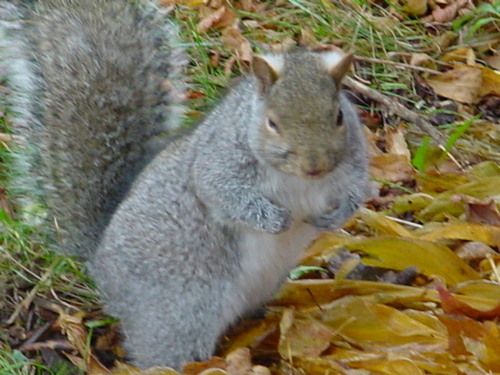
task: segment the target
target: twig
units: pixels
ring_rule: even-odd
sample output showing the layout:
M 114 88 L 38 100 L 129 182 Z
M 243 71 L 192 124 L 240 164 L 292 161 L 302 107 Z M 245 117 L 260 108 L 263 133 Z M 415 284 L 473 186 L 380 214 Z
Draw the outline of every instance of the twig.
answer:
M 402 63 L 389 60 L 385 60 L 381 59 L 365 57 L 361 56 L 357 56 L 355 57 L 357 61 L 364 61 L 374 63 L 378 63 L 387 65 L 391 65 L 403 67 L 405 68 L 428 73 L 435 75 L 440 75 L 443 73 L 436 70 L 431 69 L 423 67 L 411 65 L 406 63 Z
M 343 83 L 351 89 L 383 105 L 391 112 L 414 124 L 427 134 L 439 145 L 446 144 L 446 139 L 443 135 L 421 116 L 403 106 L 403 105 L 392 100 L 387 96 L 349 77 L 345 77 Z
M 397 218 L 385 215 L 386 219 L 387 217 L 388 219 L 398 223 L 410 226 L 417 228 L 423 228 L 423 225 L 422 225 L 404 220 Z

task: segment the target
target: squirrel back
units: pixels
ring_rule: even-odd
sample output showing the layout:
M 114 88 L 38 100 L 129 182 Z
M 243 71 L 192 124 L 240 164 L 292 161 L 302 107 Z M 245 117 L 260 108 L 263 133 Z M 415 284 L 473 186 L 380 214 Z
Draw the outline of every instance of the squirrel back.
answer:
M 0 48 L 0 59 L 13 91 L 11 102 L 15 114 L 16 132 L 28 137 L 13 169 L 25 178 L 15 179 L 15 190 L 28 192 L 30 197 L 38 195 L 47 206 L 50 219 L 55 218 L 59 244 L 62 251 L 85 258 L 89 257 L 117 206 L 126 194 L 136 175 L 165 143 L 162 133 L 175 126 L 180 116 L 179 98 L 180 94 L 179 75 L 183 61 L 182 53 L 173 46 L 176 42 L 176 28 L 148 1 L 138 2 L 97 0 L 45 0 L 38 2 L 0 2 L 1 35 Z

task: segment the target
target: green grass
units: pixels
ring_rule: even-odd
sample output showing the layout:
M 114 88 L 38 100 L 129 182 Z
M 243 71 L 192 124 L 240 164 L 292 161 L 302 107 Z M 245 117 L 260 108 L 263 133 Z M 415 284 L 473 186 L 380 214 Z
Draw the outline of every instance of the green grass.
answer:
M 75 368 L 64 362 L 59 362 L 59 368 L 53 369 L 47 367 L 27 358 L 24 354 L 17 350 L 13 350 L 4 347 L 0 347 L 0 375 L 75 375 Z M 76 372 L 79 373 L 83 375 L 83 372 Z

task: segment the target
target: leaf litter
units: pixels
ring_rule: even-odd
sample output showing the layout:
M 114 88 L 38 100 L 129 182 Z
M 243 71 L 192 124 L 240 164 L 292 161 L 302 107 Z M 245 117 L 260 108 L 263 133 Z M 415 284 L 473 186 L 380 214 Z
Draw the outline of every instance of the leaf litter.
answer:
M 487 9 L 488 18 L 478 18 L 473 2 L 462 0 L 437 1 L 395 1 L 386 9 L 374 2 L 361 5 L 357 3 L 317 2 L 325 12 L 353 15 L 355 11 L 372 20 L 378 20 L 374 32 L 384 36 L 399 32 L 394 26 L 412 17 L 422 20 L 431 39 L 429 44 L 422 43 L 416 53 L 402 52 L 400 64 L 431 69 L 418 71 L 417 85 L 429 85 L 416 99 L 424 100 L 427 106 L 439 108 L 446 99 L 456 104 L 455 121 L 472 121 L 447 147 L 423 143 L 421 134 L 405 121 L 395 122 L 387 113 L 375 113 L 377 105 L 369 100 L 357 103 L 370 107 L 359 114 L 371 126 L 368 131 L 372 181 L 366 206 L 339 231 L 321 234 L 304 255 L 301 264 L 325 272 L 306 272 L 297 280 L 289 280 L 268 307 L 264 317 L 243 320 L 222 338 L 218 355 L 203 363 L 188 363 L 183 370 L 185 374 L 340 374 L 357 375 L 380 374 L 500 374 L 499 330 L 500 298 L 500 167 L 500 130 L 494 107 L 500 94 L 500 75 L 498 71 L 498 15 Z M 286 33 L 302 29 L 293 14 L 303 12 L 320 19 L 307 1 L 277 1 L 274 7 L 256 0 L 235 2 L 168 0 L 164 4 L 189 10 L 189 15 L 176 14 L 181 21 L 194 16 L 195 31 L 210 40 L 221 38 L 212 45 L 210 63 L 213 67 L 222 66 L 225 75 L 230 76 L 233 70 L 246 67 L 251 59 L 251 46 L 255 41 L 270 52 L 285 49 L 297 39 L 308 46 L 321 44 L 328 49 L 336 46 L 326 45 L 316 24 L 301 31 L 299 36 Z M 138 369 L 118 361 L 114 367 L 102 361 L 101 351 L 113 352 L 115 357 L 124 358 L 114 324 L 104 331 L 89 329 L 89 320 L 101 318 L 77 308 L 72 314 L 64 307 L 50 309 L 34 300 L 39 316 L 55 315 L 49 330 L 61 334 L 59 341 L 45 337 L 46 327 L 37 342 L 25 343 L 24 347 L 62 352 L 74 364 L 88 374 L 143 375 L 172 375 L 178 372 L 167 368 Z M 457 22 L 477 31 L 488 30 L 489 38 L 480 42 L 470 38 L 472 47 L 463 47 L 457 40 L 469 38 L 439 24 Z M 377 82 L 368 71 L 391 66 L 392 58 L 389 53 L 377 68 L 359 60 L 353 73 L 361 80 Z M 340 40 L 332 43 L 345 48 L 352 47 L 361 55 L 368 51 Z M 190 98 L 205 98 L 204 90 L 193 85 Z M 449 152 L 457 149 L 465 159 L 457 162 Z M 345 18 L 345 24 L 334 25 L 348 33 L 350 18 Z M 453 128 L 444 126 L 441 131 L 452 140 Z M 22 342 L 24 333 L 15 334 L 11 331 Z M 485 118 L 474 121 L 478 113 Z M 417 151 L 421 159 L 415 160 Z

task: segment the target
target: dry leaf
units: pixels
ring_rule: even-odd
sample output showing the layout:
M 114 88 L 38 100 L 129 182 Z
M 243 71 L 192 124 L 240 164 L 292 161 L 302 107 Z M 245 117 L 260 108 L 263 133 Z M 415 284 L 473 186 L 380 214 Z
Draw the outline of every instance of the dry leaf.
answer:
M 450 314 L 459 315 L 463 315 L 476 320 L 484 320 L 486 319 L 491 320 L 500 317 L 500 303 L 492 309 L 486 311 L 478 310 L 454 297 L 452 294 L 440 285 L 436 286 L 441 299 L 441 305 L 445 313 Z
M 493 56 L 488 56 L 484 58 L 484 59 L 488 65 L 494 69 L 499 70 L 500 70 L 500 55 L 497 50 L 497 52 L 495 52 Z
M 296 357 L 317 357 L 329 347 L 331 338 L 333 337 L 333 332 L 321 323 L 311 318 L 296 318 L 291 310 L 286 310 L 283 315 L 280 325 L 280 337 L 278 350 L 282 358 L 292 360 Z
M 396 129 L 390 126 L 386 125 L 384 128 L 385 132 L 386 145 L 387 153 L 392 154 L 402 155 L 406 157 L 408 161 L 411 160 L 411 154 L 408 148 L 408 146 L 404 137 L 404 127 L 400 125 Z
M 461 103 L 472 104 L 478 101 L 483 78 L 482 72 L 480 68 L 462 65 L 455 65 L 454 69 L 448 71 L 440 75 L 427 78 L 426 81 L 434 90 L 438 95 L 461 102 Z
M 233 26 L 225 28 L 222 32 L 222 41 L 225 48 L 231 49 L 236 51 L 238 56 L 239 60 L 249 64 L 252 60 L 252 51 L 250 42 L 243 36 L 239 28 Z
M 349 250 L 363 253 L 362 259 L 362 263 L 371 266 L 388 268 L 398 270 L 403 270 L 408 267 L 415 265 L 420 273 L 430 276 L 441 276 L 450 286 L 467 280 L 480 279 L 480 277 L 472 268 L 447 247 L 436 243 L 409 238 L 389 237 L 377 237 L 359 240 L 343 245 Z
M 430 350 L 444 349 L 448 345 L 444 330 L 440 331 L 423 324 L 404 313 L 392 307 L 349 296 L 335 301 L 330 308 L 322 314 L 321 318 L 324 323 L 333 329 L 336 334 L 356 347 L 365 350 L 375 350 L 384 351 L 391 348 L 406 346 L 409 351 L 413 347 L 419 350 L 426 348 Z
M 223 28 L 232 25 L 236 22 L 237 18 L 234 12 L 222 5 L 221 7 L 204 17 L 197 25 L 197 31 L 200 33 L 204 33 L 208 32 L 211 28 Z
M 375 228 L 379 230 L 380 234 L 384 234 L 398 236 L 402 237 L 415 238 L 415 235 L 400 224 L 396 222 L 377 212 L 361 207 L 358 211 L 360 217 L 369 227 Z
M 444 8 L 437 8 L 433 11 L 431 15 L 426 17 L 421 20 L 424 22 L 436 22 L 443 23 L 450 22 L 454 20 L 459 10 L 460 9 L 468 5 L 468 0 L 457 0 Z
M 434 226 L 435 229 L 421 236 L 420 239 L 430 241 L 438 241 L 442 239 L 456 239 L 482 242 L 488 245 L 497 247 L 500 246 L 500 228 L 491 226 L 460 222 L 450 224 L 445 224 L 438 226 Z
M 252 365 L 250 351 L 248 348 L 239 348 L 230 353 L 226 357 L 226 366 L 227 372 L 231 375 L 245 375 L 251 371 Z
M 484 224 L 496 226 L 500 226 L 500 214 L 498 210 L 496 202 L 492 199 L 487 201 L 479 199 L 462 194 L 459 194 L 451 197 L 451 202 L 462 202 L 466 203 L 466 217 L 468 222 L 473 223 Z
M 447 53 L 440 58 L 440 61 L 448 63 L 454 62 L 455 63 L 462 63 L 471 66 L 475 65 L 476 58 L 473 48 L 461 48 L 453 50 Z
M 372 177 L 382 180 L 392 182 L 403 182 L 412 180 L 414 178 L 415 172 L 405 155 L 389 154 L 377 155 L 371 159 L 371 165 L 370 172 Z
M 144 370 L 139 369 L 133 366 L 119 362 L 118 362 L 112 372 L 109 373 L 109 375 L 182 375 L 171 368 L 165 367 L 154 367 Z M 95 375 L 99 375 L 97 372 Z
M 466 242 L 454 249 L 455 252 L 460 258 L 469 262 L 486 258 L 488 256 L 496 255 L 498 253 L 483 242 L 475 241 L 469 241 L 471 242 Z
M 427 10 L 428 4 L 427 0 L 404 0 L 401 9 L 403 12 L 408 13 L 412 15 L 421 16 L 427 13 Z

